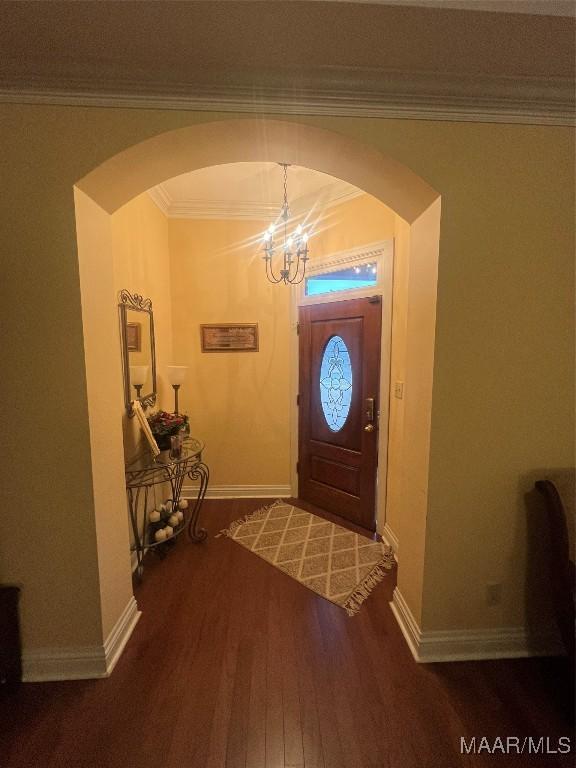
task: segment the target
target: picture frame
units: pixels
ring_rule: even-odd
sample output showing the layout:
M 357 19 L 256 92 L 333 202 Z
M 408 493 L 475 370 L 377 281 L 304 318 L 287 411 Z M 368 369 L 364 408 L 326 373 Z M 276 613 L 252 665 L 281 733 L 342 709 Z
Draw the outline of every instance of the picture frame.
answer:
M 137 322 L 128 322 L 126 325 L 126 339 L 128 352 L 141 352 L 141 324 Z
M 200 324 L 201 340 L 201 351 L 206 353 L 221 352 L 259 352 L 259 336 L 257 323 L 236 323 L 234 324 Z
M 132 405 L 133 411 L 136 416 L 142 430 L 151 450 L 153 457 L 156 458 L 161 452 L 152 432 L 141 404 L 139 400 L 133 400 Z

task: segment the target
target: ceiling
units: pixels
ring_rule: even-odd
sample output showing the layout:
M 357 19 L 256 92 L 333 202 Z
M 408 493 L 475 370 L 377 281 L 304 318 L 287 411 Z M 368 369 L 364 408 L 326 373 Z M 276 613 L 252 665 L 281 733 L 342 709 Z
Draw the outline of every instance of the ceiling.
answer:
M 149 190 L 149 194 L 163 212 L 172 218 L 276 220 L 283 198 L 283 170 L 277 163 L 234 163 L 208 167 L 172 178 Z M 345 182 L 323 173 L 298 166 L 290 166 L 288 170 L 288 192 L 290 208 L 293 214 L 305 213 L 312 208 L 319 211 L 363 194 L 361 190 Z
M 3 2 L 0 17 L 0 100 L 14 102 L 254 112 L 339 115 L 518 122 L 570 123 L 574 118 L 575 20 L 561 15 L 567 7 L 559 0 L 501 0 L 453 0 L 391 0 L 387 3 L 319 1 L 243 0 L 136 2 L 129 0 L 99 2 Z M 519 9 L 524 13 L 489 13 L 469 9 L 489 7 L 493 10 Z

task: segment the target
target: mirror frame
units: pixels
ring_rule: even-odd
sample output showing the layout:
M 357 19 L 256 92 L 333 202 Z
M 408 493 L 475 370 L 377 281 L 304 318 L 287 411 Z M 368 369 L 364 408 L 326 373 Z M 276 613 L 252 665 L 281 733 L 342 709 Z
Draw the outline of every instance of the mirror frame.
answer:
M 156 363 L 153 313 L 151 300 L 140 295 L 130 293 L 127 289 L 123 289 L 118 293 L 119 305 L 123 374 L 124 378 L 124 394 L 126 411 L 129 416 L 133 416 L 132 401 L 138 399 L 143 408 L 156 404 L 157 394 Z M 149 317 L 151 360 L 152 391 L 136 399 L 131 396 L 130 367 L 127 334 L 127 310 L 142 312 Z

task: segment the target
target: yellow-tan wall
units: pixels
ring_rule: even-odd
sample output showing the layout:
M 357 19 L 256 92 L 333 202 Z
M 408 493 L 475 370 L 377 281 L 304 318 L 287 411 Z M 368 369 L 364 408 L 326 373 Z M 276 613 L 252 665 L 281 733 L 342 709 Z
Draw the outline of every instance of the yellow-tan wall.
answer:
M 116 622 L 132 597 L 130 562 L 126 555 L 129 550 L 128 531 L 124 485 L 124 457 L 119 436 L 121 428 L 120 394 L 122 390 L 122 375 L 119 353 L 109 357 L 110 345 L 119 350 L 117 313 L 115 306 L 112 235 L 110 217 L 84 193 L 75 189 L 76 221 L 82 301 L 82 318 L 84 327 L 92 330 L 85 338 L 84 349 L 87 379 L 88 405 L 92 459 L 92 482 L 94 497 L 94 513 L 90 528 L 85 531 L 86 542 L 92 539 L 91 529 L 94 525 L 96 536 L 99 591 L 97 604 L 101 613 L 101 635 L 95 639 L 97 645 L 109 636 Z M 82 608 L 88 596 L 84 595 L 78 607 Z M 109 417 L 112 413 L 116 416 L 110 425 Z
M 370 195 L 364 194 L 350 200 L 326 209 L 318 223 L 318 230 L 312 237 L 310 241 L 310 256 L 312 260 L 319 260 L 324 259 L 337 252 L 354 249 L 362 245 L 393 238 L 395 230 L 395 215 L 393 211 L 381 202 Z
M 153 409 L 173 410 L 173 391 L 166 379 L 166 366 L 172 362 L 172 325 L 168 220 L 145 192 L 122 207 L 111 216 L 112 247 L 115 296 L 124 288 L 131 292 L 152 300 L 154 324 L 158 396 L 156 404 Z M 143 450 L 142 434 L 136 419 L 127 417 L 124 406 L 124 390 L 119 393 L 118 408 L 123 424 L 125 456 L 128 462 Z M 116 342 L 120 354 L 119 324 L 117 325 Z
M 442 196 L 442 212 L 425 566 L 422 624 L 427 629 L 521 626 L 526 620 L 526 579 L 530 564 L 524 495 L 530 488 L 533 468 L 568 468 L 574 465 L 574 328 L 573 131 L 564 127 L 318 117 L 298 117 L 298 121 L 340 132 L 398 160 L 427 180 Z M 91 456 L 72 185 L 107 158 L 132 145 L 166 130 L 223 117 L 193 112 L 1 105 L 0 138 L 4 149 L 1 252 L 2 272 L 3 384 L 11 396 L 3 399 L 4 462 L 1 470 L 0 579 L 24 583 L 23 618 L 25 646 L 83 644 L 98 630 L 98 620 L 84 581 L 96 578 L 96 556 L 85 535 L 94 524 L 94 502 L 91 486 Z M 503 604 L 495 611 L 484 604 L 484 583 L 503 579 Z M 15 434 L 34 434 L 34 454 L 13 447 Z M 16 504 L 26 510 L 27 526 L 19 531 L 8 512 Z M 65 524 L 57 522 L 68 507 L 76 512 Z M 64 471 L 67 483 L 53 483 Z M 86 620 L 68 623 L 77 614 Z
M 290 287 L 270 285 L 265 277 L 259 238 L 269 222 L 260 221 L 171 219 L 169 223 L 172 290 L 174 360 L 190 368 L 180 396 L 181 409 L 190 415 L 193 433 L 206 442 L 205 458 L 211 467 L 211 487 L 234 486 L 288 486 L 290 482 L 290 384 L 291 366 Z M 359 247 L 364 244 L 393 237 L 394 213 L 367 194 L 352 200 L 326 209 L 319 218 L 310 242 L 311 259 L 323 259 L 336 252 Z M 258 353 L 200 353 L 200 323 L 255 322 L 259 324 L 260 348 Z
M 394 222 L 394 249 L 392 339 L 390 369 L 391 393 L 388 432 L 388 465 L 386 495 L 385 523 L 394 536 L 398 540 L 403 503 L 404 463 L 404 406 L 405 400 L 394 397 L 394 382 L 403 382 L 407 395 L 409 383 L 406 379 L 406 365 L 407 299 L 409 272 L 409 248 L 410 226 L 396 215 Z
M 174 359 L 177 364 L 190 366 L 180 400 L 182 410 L 190 415 L 191 432 L 206 443 L 205 457 L 211 469 L 211 484 L 215 486 L 246 485 L 283 485 L 289 483 L 289 357 L 287 353 L 289 338 L 289 288 L 268 284 L 263 273 L 263 263 L 254 240 L 266 227 L 266 223 L 249 221 L 170 220 L 170 241 L 174 343 Z M 200 323 L 259 323 L 259 352 L 200 353 Z

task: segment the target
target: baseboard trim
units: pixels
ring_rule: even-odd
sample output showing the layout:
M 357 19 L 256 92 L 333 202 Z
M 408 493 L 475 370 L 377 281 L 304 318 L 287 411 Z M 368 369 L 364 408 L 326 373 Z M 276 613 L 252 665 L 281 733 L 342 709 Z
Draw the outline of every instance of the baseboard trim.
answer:
M 382 531 L 381 536 L 384 543 L 392 547 L 395 560 L 398 562 L 398 556 L 399 542 L 398 538 L 394 532 L 386 522 Z
M 393 593 L 393 598 L 390 607 L 396 619 L 402 633 L 414 658 L 417 662 L 421 661 L 419 654 L 419 647 L 421 634 L 419 626 L 398 588 L 396 587 Z
M 103 646 L 84 646 L 80 647 L 56 648 L 40 648 L 23 652 L 22 660 L 23 682 L 44 682 L 103 678 L 107 677 L 106 660 Z
M 206 495 L 206 499 L 248 498 L 287 498 L 292 496 L 292 490 L 290 485 L 221 485 L 219 486 L 209 486 Z M 197 487 L 191 486 L 184 486 L 182 490 L 182 498 L 194 498 L 197 493 Z
M 104 644 L 104 651 L 105 655 L 107 676 L 111 674 L 117 663 L 137 623 L 141 617 L 141 613 L 138 608 L 135 598 L 132 596 L 120 617 L 110 633 Z
M 111 674 L 125 647 L 141 614 L 138 610 L 135 598 L 132 596 L 126 607 L 103 645 L 60 648 L 39 648 L 23 652 L 22 665 L 24 682 L 40 682 L 106 678 Z
M 563 653 L 558 634 L 552 630 L 544 630 L 537 634 L 530 633 L 525 627 L 505 627 L 485 629 L 436 631 L 422 632 L 400 591 L 396 587 L 390 606 L 415 660 L 419 663 L 428 663 L 460 661 L 532 657 L 539 656 L 557 656 Z

